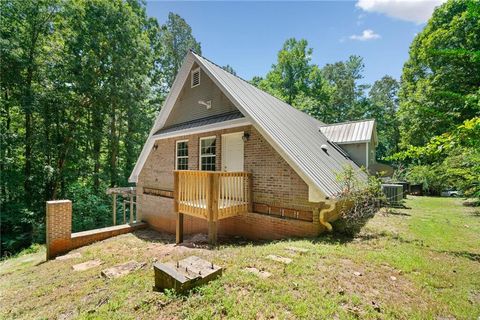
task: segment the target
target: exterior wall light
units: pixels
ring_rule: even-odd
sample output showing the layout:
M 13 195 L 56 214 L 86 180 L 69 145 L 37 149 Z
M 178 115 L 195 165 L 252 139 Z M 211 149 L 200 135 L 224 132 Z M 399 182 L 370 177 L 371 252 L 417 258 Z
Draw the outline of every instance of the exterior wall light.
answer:
M 154 144 L 153 149 L 155 152 L 158 148 L 158 145 L 156 144 Z
M 250 134 L 248 133 L 244 133 L 242 137 L 242 139 L 245 143 L 246 142 L 249 140 L 250 136 Z

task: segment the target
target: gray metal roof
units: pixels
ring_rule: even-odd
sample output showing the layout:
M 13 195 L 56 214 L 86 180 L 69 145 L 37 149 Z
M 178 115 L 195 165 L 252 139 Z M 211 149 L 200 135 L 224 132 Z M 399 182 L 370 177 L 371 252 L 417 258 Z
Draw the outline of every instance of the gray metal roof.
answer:
M 240 111 L 236 110 L 231 112 L 230 112 L 198 119 L 185 122 L 181 123 L 168 127 L 163 128 L 154 133 L 159 134 L 168 133 L 191 128 L 212 124 L 225 121 L 232 120 L 244 117 Z
M 219 87 L 225 90 L 225 94 L 237 104 L 240 110 L 253 121 L 254 125 L 267 139 L 277 145 L 287 162 L 300 171 L 327 196 L 334 196 L 341 191 L 341 186 L 337 179 L 337 174 L 344 170 L 345 166 L 350 165 L 359 172 L 359 176 L 364 178 L 365 176 L 354 162 L 332 145 L 328 141 L 324 134 L 319 129 L 322 123 L 282 101 L 259 89 L 242 79 L 229 73 L 210 61 L 192 52 L 201 67 L 209 74 Z M 322 145 L 327 145 L 328 152 L 322 150 Z
M 322 132 L 329 140 L 339 144 L 353 143 L 368 142 L 372 139 L 374 131 L 375 124 L 375 120 L 361 120 L 357 121 L 348 122 L 325 125 L 321 126 L 320 129 Z

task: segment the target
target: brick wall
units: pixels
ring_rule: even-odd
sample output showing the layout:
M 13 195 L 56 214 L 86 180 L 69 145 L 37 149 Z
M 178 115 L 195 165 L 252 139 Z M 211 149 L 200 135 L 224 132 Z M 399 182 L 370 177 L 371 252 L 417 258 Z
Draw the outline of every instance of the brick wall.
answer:
M 302 179 L 260 134 L 254 127 L 250 126 L 214 131 L 201 134 L 182 136 L 160 140 L 156 142 L 158 148 L 151 151 L 139 176 L 136 189 L 142 194 L 142 187 L 166 190 L 173 190 L 173 171 L 175 167 L 175 143 L 179 140 L 188 140 L 189 164 L 189 170 L 199 170 L 199 139 L 203 137 L 216 136 L 216 164 L 217 170 L 221 170 L 221 135 L 223 134 L 243 131 L 250 134 L 249 140 L 245 143 L 244 150 L 245 155 L 244 162 L 245 171 L 252 173 L 254 202 L 266 204 L 271 206 L 282 207 L 300 210 L 312 210 L 315 206 L 308 202 L 308 186 Z
M 69 200 L 57 200 L 53 201 L 47 201 L 46 206 L 46 233 L 47 255 L 47 259 L 48 259 L 68 250 L 70 246 L 72 213 L 72 202 Z
M 220 220 L 218 223 L 218 234 L 232 236 L 238 235 L 248 239 L 256 240 L 261 239 L 280 239 L 290 237 L 314 237 L 326 230 L 317 220 L 313 222 L 309 222 L 277 217 L 255 213 L 248 213 L 243 215 Z M 158 231 L 172 233 L 176 233 L 176 215 L 173 209 L 173 199 L 147 195 L 137 197 L 138 205 L 138 209 L 142 208 L 143 221 L 147 221 L 150 227 Z M 184 234 L 208 233 L 207 221 L 202 219 L 184 215 Z
M 188 140 L 189 162 L 189 170 L 199 170 L 198 150 L 200 137 L 217 136 L 216 163 L 217 170 L 221 169 L 221 134 L 244 131 L 250 135 L 249 140 L 245 143 L 244 150 L 245 154 L 244 163 L 245 171 L 252 173 L 254 202 L 274 207 L 286 208 L 311 212 L 321 205 L 308 202 L 308 186 L 301 178 L 252 125 L 242 127 L 165 139 L 156 141 L 158 148 L 151 151 L 143 168 L 140 173 L 137 185 L 137 208 L 143 220 L 157 230 L 175 233 L 176 216 L 173 210 L 173 199 L 143 194 L 143 187 L 167 190 L 173 190 L 173 171 L 175 167 L 175 142 L 179 140 Z M 239 235 L 254 239 L 264 238 L 271 239 L 293 236 L 311 236 L 318 235 L 324 228 L 318 224 L 318 217 L 314 217 L 312 222 L 298 221 L 252 213 L 245 216 L 236 217 L 220 221 L 219 226 L 219 233 Z M 207 225 L 205 220 L 185 216 L 184 227 L 184 234 L 206 232 Z
M 140 223 L 129 225 L 121 225 L 98 229 L 75 233 L 71 234 L 72 226 L 72 202 L 69 200 L 56 200 L 54 201 L 47 201 L 46 206 L 46 232 L 47 260 L 76 248 L 98 241 L 121 234 L 130 232 L 136 229 L 147 227 L 145 223 Z

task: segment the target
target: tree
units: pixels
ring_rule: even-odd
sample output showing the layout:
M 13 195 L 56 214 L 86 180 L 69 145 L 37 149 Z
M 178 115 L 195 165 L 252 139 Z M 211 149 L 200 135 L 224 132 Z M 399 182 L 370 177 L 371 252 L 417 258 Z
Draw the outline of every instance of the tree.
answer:
M 347 61 L 341 61 L 331 64 L 327 64 L 322 70 L 323 77 L 327 81 L 329 88 L 329 100 L 327 104 L 324 121 L 331 123 L 339 122 L 361 118 L 365 112 L 368 102 L 365 98 L 365 90 L 370 86 L 357 83 L 363 78 L 364 65 L 363 60 L 360 56 L 351 55 Z
M 9 0 L 0 2 L 2 17 L 0 24 L 2 57 L 0 84 L 2 89 L 0 121 L 1 133 L 1 176 L 0 188 L 2 255 L 7 251 L 14 252 L 34 241 L 44 241 L 44 201 L 64 197 L 72 200 L 75 206 L 74 229 L 103 227 L 111 223 L 105 188 L 114 185 L 125 185 L 148 131 L 159 101 L 164 93 L 160 91 L 160 29 L 156 20 L 147 17 L 143 1 L 129 0 L 58 1 L 54 0 L 28 1 Z M 95 211 L 90 207 L 92 203 L 96 204 Z
M 228 64 L 224 66 L 221 68 L 228 72 L 234 75 L 237 75 L 235 69 L 234 71 L 233 67 Z
M 369 92 L 369 98 L 371 103 L 369 112 L 366 117 L 375 119 L 376 121 L 379 144 L 377 151 L 377 157 L 382 158 L 391 155 L 396 152 L 398 152 L 399 132 L 399 124 L 396 115 L 398 107 L 398 96 L 399 85 L 398 81 L 387 75 L 382 78 L 382 79 L 375 81 Z
M 308 43 L 305 39 L 298 40 L 291 38 L 286 41 L 278 54 L 277 62 L 267 74 L 265 78 L 255 77 L 252 79 L 251 83 L 307 113 L 320 119 L 322 119 L 324 103 L 328 99 L 325 84 L 320 70 L 317 65 L 311 63 L 312 48 L 308 48 Z
M 170 12 L 166 23 L 162 25 L 161 40 L 163 47 L 162 57 L 160 60 L 161 69 L 163 74 L 164 87 L 166 91 L 171 87 L 185 56 L 190 49 L 201 55 L 201 47 L 200 42 L 197 42 L 192 33 L 192 30 L 185 20 L 178 15 Z
M 436 9 L 424 30 L 417 35 L 410 48 L 409 59 L 404 65 L 401 84 L 399 117 L 402 146 L 426 144 L 431 137 L 451 130 L 464 121 L 480 114 L 480 97 L 479 93 L 480 83 L 480 23 L 480 6 L 478 0 L 455 1 L 451 0 Z

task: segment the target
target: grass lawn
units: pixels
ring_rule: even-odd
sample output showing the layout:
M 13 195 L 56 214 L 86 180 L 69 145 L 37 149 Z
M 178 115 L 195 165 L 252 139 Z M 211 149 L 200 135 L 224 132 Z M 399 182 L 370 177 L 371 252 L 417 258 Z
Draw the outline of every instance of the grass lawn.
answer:
M 13 319 L 61 318 L 100 319 L 175 319 L 179 318 L 196 319 L 228 318 L 239 319 L 332 319 L 391 319 L 478 319 L 480 315 L 480 213 L 474 209 L 461 207 L 461 199 L 412 197 L 405 202 L 408 209 L 399 209 L 388 215 L 379 214 L 367 224 L 355 239 L 347 239 L 328 234 L 315 239 L 224 245 L 214 250 L 203 248 L 174 247 L 171 236 L 159 235 L 153 238 L 146 231 L 116 237 L 75 250 L 83 254 L 81 258 L 63 261 L 55 260 L 43 263 L 45 251 L 20 256 L 0 263 L 0 318 Z M 180 258 L 192 254 L 203 257 L 225 267 L 223 277 L 184 296 L 153 292 L 153 262 Z M 121 278 L 107 280 L 100 276 L 100 270 L 131 260 L 147 263 L 146 267 Z M 72 265 L 92 259 L 101 259 L 104 265 L 82 272 L 72 272 Z M 263 279 L 245 271 L 248 266 L 271 272 L 271 277 Z M 269 253 L 292 258 L 293 262 L 287 265 L 266 259 Z M 305 254 L 294 253 L 285 249 L 290 246 L 309 249 Z

